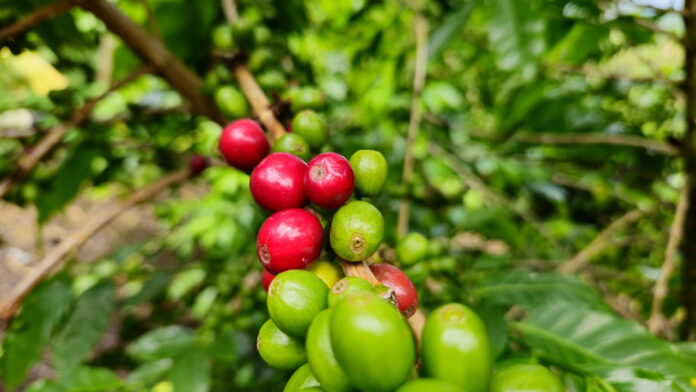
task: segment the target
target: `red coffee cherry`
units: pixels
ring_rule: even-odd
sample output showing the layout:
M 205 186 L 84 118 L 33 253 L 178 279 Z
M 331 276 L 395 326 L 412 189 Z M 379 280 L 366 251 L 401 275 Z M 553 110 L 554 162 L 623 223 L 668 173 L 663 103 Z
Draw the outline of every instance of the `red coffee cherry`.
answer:
M 250 189 L 255 200 L 261 207 L 272 212 L 293 208 L 302 207 L 306 202 L 304 191 L 303 178 L 306 165 L 304 161 L 292 154 L 284 152 L 280 152 L 271 154 L 258 164 L 251 174 Z
M 345 203 L 350 197 L 353 191 L 355 180 L 355 176 L 348 160 L 339 154 L 331 152 L 327 152 L 318 155 L 308 162 L 304 177 L 304 183 L 305 191 L 308 197 L 312 202 L 320 207 L 328 209 L 336 209 Z
M 209 167 L 209 163 L 207 159 L 200 155 L 192 155 L 189 161 L 189 169 L 193 175 L 198 175 L 208 167 Z
M 303 209 L 294 208 L 281 211 L 272 215 L 262 224 L 257 237 L 257 253 L 260 261 L 269 272 L 275 274 L 292 269 L 304 269 L 319 257 L 322 245 L 323 230 L 320 222 L 313 214 Z
M 264 269 L 262 273 L 261 280 L 264 287 L 267 292 L 269 290 L 268 289 L 270 285 L 275 277 L 276 276 L 268 271 L 269 270 Z
M 249 119 L 242 119 L 229 124 L 224 128 L 219 140 L 219 149 L 225 160 L 232 166 L 242 171 L 249 172 L 270 152 L 270 145 L 262 129 L 257 122 Z
M 377 263 L 370 265 L 370 268 L 377 279 L 385 286 L 391 288 L 395 292 L 397 300 L 397 306 L 404 317 L 410 317 L 416 310 L 418 306 L 418 298 L 416 288 L 410 280 L 399 268 L 387 263 Z

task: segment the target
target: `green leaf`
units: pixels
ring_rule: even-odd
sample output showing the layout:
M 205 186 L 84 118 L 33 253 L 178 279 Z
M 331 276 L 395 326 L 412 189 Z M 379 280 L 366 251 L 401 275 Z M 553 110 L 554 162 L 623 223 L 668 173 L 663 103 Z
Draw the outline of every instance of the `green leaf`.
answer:
M 524 321 L 512 324 L 513 329 L 521 334 L 521 341 L 547 360 L 563 368 L 590 375 L 600 376 L 618 390 L 626 390 L 626 385 L 637 385 L 648 384 L 655 387 L 654 380 L 665 391 L 691 390 L 690 383 L 696 376 L 696 367 L 681 356 L 673 345 L 665 341 L 655 338 L 641 326 L 629 320 L 625 320 L 608 313 L 599 312 L 578 304 L 562 301 L 557 301 L 532 310 Z
M 46 221 L 52 213 L 63 208 L 77 193 L 83 181 L 89 177 L 91 173 L 91 164 L 93 159 L 99 155 L 98 149 L 90 146 L 82 145 L 77 147 L 67 159 L 62 164 L 55 175 L 50 182 L 47 189 L 39 193 L 36 203 L 39 213 L 39 222 L 42 223 Z
M 40 358 L 52 335 L 69 310 L 72 298 L 70 288 L 66 283 L 59 281 L 52 281 L 38 287 L 26 299 L 20 313 L 12 322 L 3 343 L 3 355 L 0 359 L 1 378 L 4 382 L 7 390 L 14 390 L 24 379 L 28 371 Z
M 143 286 L 137 294 L 125 301 L 125 305 L 130 306 L 149 301 L 165 289 L 171 280 L 171 273 L 164 271 L 156 271 L 153 275 Z
M 170 373 L 170 378 L 174 387 L 174 392 L 205 392 L 209 390 L 211 365 L 203 350 L 199 349 L 195 349 L 178 356 L 174 359 L 174 363 Z
M 177 325 L 173 325 L 150 331 L 129 345 L 126 349 L 126 353 L 137 361 L 143 362 L 165 358 L 170 358 L 195 346 L 194 335 L 190 329 Z
M 79 364 L 98 342 L 106 329 L 115 304 L 115 296 L 114 287 L 111 282 L 103 282 L 86 291 L 78 300 L 74 310 L 66 324 L 56 337 L 53 344 L 52 357 L 55 368 L 61 374 L 66 374 Z
M 117 390 L 123 385 L 123 381 L 109 369 L 96 367 L 79 366 L 73 369 L 71 373 L 65 377 L 61 378 L 57 386 L 59 391 L 72 392 L 86 392 L 113 391 Z
M 457 34 L 461 31 L 468 21 L 475 6 L 477 1 L 470 0 L 465 2 L 461 7 L 461 8 L 450 14 L 437 26 L 431 34 L 428 44 L 428 61 L 431 61 L 439 56 L 441 52 L 453 38 L 457 37 Z
M 508 71 L 518 70 L 526 79 L 530 79 L 536 72 L 538 59 L 544 52 L 546 45 L 544 33 L 545 27 L 545 22 L 534 1 L 502 0 L 496 0 L 492 16 L 488 24 L 488 36 L 491 49 L 496 55 L 498 68 Z
M 177 274 L 172 281 L 167 292 L 167 297 L 172 300 L 176 300 L 180 299 L 205 279 L 206 275 L 206 271 L 201 268 L 190 268 L 192 269 L 185 270 Z
M 126 383 L 134 387 L 141 387 L 146 386 L 153 382 L 157 381 L 166 374 L 172 366 L 173 362 L 171 359 L 163 359 L 157 361 L 145 363 L 140 366 L 131 372 L 126 379 Z
M 569 32 L 545 56 L 548 61 L 555 62 L 562 62 L 578 64 L 584 61 L 590 56 L 598 52 L 600 43 L 609 33 L 609 29 L 602 26 L 591 25 L 580 23 L 575 23 Z
M 477 287 L 471 291 L 471 295 L 480 297 L 489 304 L 512 305 L 518 305 L 526 309 L 531 309 L 541 304 L 561 300 L 577 303 L 599 309 L 608 309 L 598 292 L 575 276 L 567 276 L 550 273 L 541 273 L 525 269 L 514 269 L 490 276 Z

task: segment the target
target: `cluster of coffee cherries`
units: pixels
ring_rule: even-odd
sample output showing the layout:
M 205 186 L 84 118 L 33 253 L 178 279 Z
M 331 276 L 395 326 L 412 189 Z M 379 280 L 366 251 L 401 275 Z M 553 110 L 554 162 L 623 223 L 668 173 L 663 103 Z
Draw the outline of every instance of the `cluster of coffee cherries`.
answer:
M 382 191 L 387 175 L 387 163 L 380 152 L 369 150 L 358 150 L 349 160 L 334 152 L 319 153 L 310 159 L 310 150 L 318 151 L 325 143 L 328 135 L 322 120 L 306 111 L 295 116 L 292 131 L 276 141 L 273 151 L 261 127 L 249 118 L 228 124 L 221 135 L 219 148 L 226 160 L 235 167 L 250 173 L 250 190 L 256 202 L 271 214 L 262 225 L 257 235 L 257 255 L 264 268 L 262 282 L 268 291 L 267 304 L 270 318 L 259 330 L 257 347 L 261 357 L 270 367 L 295 371 L 284 388 L 286 392 L 305 391 L 346 392 L 350 391 L 399 392 L 506 392 L 526 389 L 524 381 L 528 374 L 534 374 L 535 382 L 544 377 L 550 381 L 543 391 L 561 392 L 560 383 L 548 369 L 535 365 L 531 369 L 509 370 L 503 381 L 492 376 L 493 356 L 485 325 L 475 312 L 462 304 L 450 303 L 435 309 L 424 323 L 419 350 L 407 319 L 417 310 L 418 298 L 414 285 L 400 269 L 388 263 L 375 263 L 368 266 L 378 283 L 374 286 L 362 277 L 344 275 L 339 264 L 362 263 L 377 251 L 383 239 L 384 223 L 381 212 L 366 200 Z

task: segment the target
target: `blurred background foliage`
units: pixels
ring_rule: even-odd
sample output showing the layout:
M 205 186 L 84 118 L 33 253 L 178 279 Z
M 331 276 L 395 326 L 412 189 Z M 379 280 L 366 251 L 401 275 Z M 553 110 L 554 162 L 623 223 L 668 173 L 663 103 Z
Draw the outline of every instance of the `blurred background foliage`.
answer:
M 696 389 L 696 345 L 657 339 L 640 326 L 649 316 L 679 192 L 684 183 L 683 163 L 659 149 L 675 150 L 685 133 L 684 50 L 676 38 L 684 35 L 685 25 L 679 12 L 661 12 L 645 2 L 574 0 L 423 0 L 418 2 L 346 0 L 240 0 L 236 6 L 250 34 L 249 67 L 269 96 L 293 98 L 304 87 L 316 86 L 326 97 L 325 115 L 331 131 L 330 149 L 349 157 L 357 149 L 379 149 L 389 162 L 388 190 L 373 200 L 385 216 L 388 229 L 383 257 L 388 259 L 397 240 L 396 220 L 400 197 L 409 197 L 411 207 L 410 229 L 431 238 L 428 260 L 405 269 L 417 286 L 425 310 L 451 300 L 471 304 L 486 320 L 499 363 L 534 360 L 553 366 L 571 391 L 687 391 Z M 122 243 L 92 263 L 73 263 L 33 291 L 9 326 L 1 346 L 0 372 L 6 390 L 49 391 L 276 391 L 288 374 L 265 367 L 255 351 L 256 332 L 266 318 L 265 293 L 258 282 L 261 268 L 255 257 L 255 236 L 265 214 L 250 199 L 247 175 L 219 164 L 153 206 L 161 232 L 153 238 Z M 39 226 L 59 215 L 77 196 L 98 201 L 123 196 L 186 163 L 187 155 L 198 152 L 220 163 L 216 147 L 220 126 L 208 118 L 191 114 L 188 103 L 160 77 L 146 74 L 100 100 L 87 121 L 69 131 L 62 142 L 5 200 L 36 211 Z M 141 63 L 128 46 L 89 11 L 76 8 L 34 27 L 0 49 L 0 133 L 25 129 L 21 137 L 0 137 L 0 177 L 10 176 L 17 160 L 51 128 Z M 201 77 L 205 93 L 212 97 L 216 87 L 235 84 L 233 75 L 212 57 L 216 31 L 227 22 L 218 1 L 120 0 L 114 2 L 123 13 L 161 38 L 168 49 Z M 413 90 L 416 12 L 428 22 L 428 73 L 420 104 L 424 116 L 413 149 L 416 164 L 412 184 L 403 184 L 401 179 Z M 605 237 L 576 275 L 549 272 L 580 253 L 613 221 L 636 209 L 640 214 Z M 599 143 L 548 143 L 549 138 L 595 134 L 636 137 L 649 141 L 649 149 Z M 659 334 L 674 341 L 684 312 L 679 303 L 680 275 L 672 277 L 663 312 L 673 323 Z M 0 24 L 8 24 L 49 3 L 45 0 L 0 1 Z M 682 5 L 655 3 L 666 8 Z

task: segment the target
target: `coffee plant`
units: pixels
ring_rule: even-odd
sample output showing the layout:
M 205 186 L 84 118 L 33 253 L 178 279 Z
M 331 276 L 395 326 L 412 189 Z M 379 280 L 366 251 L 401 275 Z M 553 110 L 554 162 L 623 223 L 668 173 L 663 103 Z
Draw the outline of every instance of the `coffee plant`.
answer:
M 696 0 L 377 0 L 218 0 L 0 0 L 0 347 L 0 391 L 61 392 L 93 391 L 558 392 L 696 391 L 696 195 L 696 65 Z

